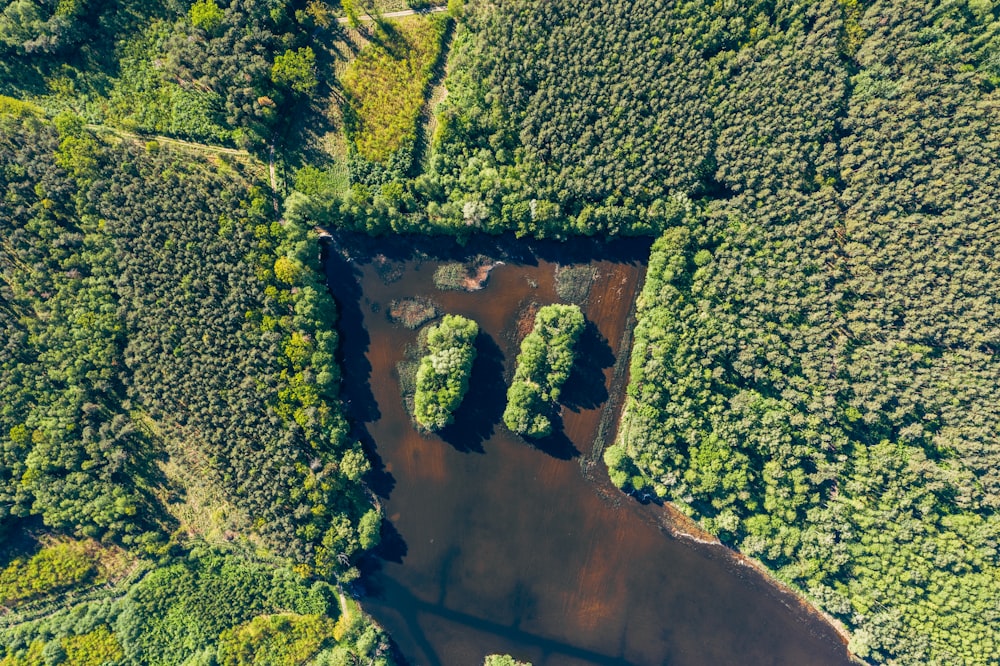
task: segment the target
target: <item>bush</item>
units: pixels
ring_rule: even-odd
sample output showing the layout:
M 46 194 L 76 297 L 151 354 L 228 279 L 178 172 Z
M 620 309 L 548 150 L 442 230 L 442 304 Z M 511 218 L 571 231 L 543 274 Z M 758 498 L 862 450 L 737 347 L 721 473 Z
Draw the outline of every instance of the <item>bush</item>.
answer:
M 469 276 L 467 268 L 464 264 L 456 262 L 451 262 L 440 265 L 435 271 L 433 278 L 434 283 L 437 288 L 443 290 L 463 291 Z
M 239 627 L 223 631 L 219 638 L 218 659 L 219 666 L 246 666 L 278 664 L 302 664 L 315 655 L 328 643 L 332 643 L 335 620 L 319 615 L 301 615 L 285 613 L 273 615 L 262 615 Z
M 84 542 L 69 541 L 46 547 L 28 559 L 21 558 L 13 560 L 0 574 L 0 603 L 7 605 L 28 600 L 75 586 L 93 578 L 97 572 L 96 563 L 88 551 L 88 544 Z

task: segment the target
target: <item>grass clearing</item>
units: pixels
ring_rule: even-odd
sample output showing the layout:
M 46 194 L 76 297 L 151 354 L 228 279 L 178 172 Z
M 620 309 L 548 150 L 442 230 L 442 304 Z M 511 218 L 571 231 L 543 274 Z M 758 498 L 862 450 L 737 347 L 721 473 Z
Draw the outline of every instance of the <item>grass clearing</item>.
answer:
M 345 97 L 345 128 L 353 148 L 362 159 L 385 166 L 402 166 L 404 171 L 409 168 L 418 130 L 418 124 L 430 83 L 441 54 L 442 44 L 449 27 L 449 19 L 442 15 L 414 15 L 390 22 L 386 21 L 372 31 L 369 42 L 347 68 L 342 78 Z

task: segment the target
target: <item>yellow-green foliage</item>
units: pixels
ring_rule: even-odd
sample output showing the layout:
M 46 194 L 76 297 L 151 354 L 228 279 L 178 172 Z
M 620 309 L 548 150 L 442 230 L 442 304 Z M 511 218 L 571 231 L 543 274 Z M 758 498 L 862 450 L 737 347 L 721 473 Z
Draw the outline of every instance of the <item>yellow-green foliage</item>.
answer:
M 242 666 L 276 664 L 301 664 L 313 657 L 324 645 L 333 642 L 335 622 L 328 617 L 320 615 L 298 615 L 290 614 L 261 615 L 240 627 L 222 632 L 217 653 L 220 666 Z
M 122 649 L 114 635 L 105 624 L 95 630 L 85 634 L 64 638 L 61 642 L 66 655 L 66 660 L 62 663 L 66 666 L 98 666 L 119 661 L 124 657 Z
M 42 109 L 36 105 L 6 96 L 0 95 L 0 114 L 12 115 L 17 117 L 36 116 L 44 115 Z
M 416 136 L 417 125 L 427 88 L 439 54 L 448 19 L 440 16 L 420 17 L 389 24 L 377 30 L 376 39 L 365 48 L 344 74 L 342 82 L 349 103 L 348 132 L 359 155 L 369 161 L 384 164 L 399 150 L 411 146 Z
M 90 552 L 89 542 L 68 541 L 45 547 L 30 558 L 16 558 L 0 574 L 0 602 L 6 605 L 27 600 L 73 586 L 88 580 L 96 574 L 97 570 L 95 559 Z
M 44 663 L 42 652 L 45 644 L 41 641 L 34 641 L 29 646 L 26 652 L 21 654 L 15 653 L 9 654 L 0 661 L 0 666 L 33 666 Z

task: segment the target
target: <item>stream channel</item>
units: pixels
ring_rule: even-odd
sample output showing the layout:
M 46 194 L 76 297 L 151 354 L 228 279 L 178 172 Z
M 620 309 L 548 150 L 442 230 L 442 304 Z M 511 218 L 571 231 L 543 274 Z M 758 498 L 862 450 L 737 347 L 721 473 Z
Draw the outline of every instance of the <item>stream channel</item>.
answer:
M 633 241 L 552 243 L 483 238 L 463 248 L 443 239 L 372 240 L 354 236 L 339 236 L 324 243 L 324 268 L 338 306 L 344 401 L 355 432 L 375 462 L 368 484 L 380 499 L 387 518 L 377 556 L 364 563 L 360 589 L 362 606 L 389 631 L 402 658 L 416 666 L 479 666 L 489 653 L 509 653 L 536 666 L 629 665 L 828 665 L 852 663 L 837 631 L 724 547 L 673 536 L 663 507 L 624 495 L 610 484 L 598 451 L 604 438 L 612 437 L 624 390 L 633 303 L 643 277 L 650 243 Z M 583 308 L 589 323 L 579 347 L 579 359 L 563 393 L 562 432 L 534 445 L 511 434 L 500 420 L 520 338 L 530 326 L 533 305 L 557 302 L 556 265 L 592 265 L 596 274 Z M 430 299 L 442 313 L 461 314 L 477 321 L 481 329 L 470 389 L 453 423 L 438 436 L 417 433 L 404 407 L 397 367 L 415 343 L 417 333 L 387 318 L 391 302 L 416 297 Z M 432 276 L 442 261 L 464 260 L 480 253 L 499 261 L 483 289 L 473 292 L 438 290 Z

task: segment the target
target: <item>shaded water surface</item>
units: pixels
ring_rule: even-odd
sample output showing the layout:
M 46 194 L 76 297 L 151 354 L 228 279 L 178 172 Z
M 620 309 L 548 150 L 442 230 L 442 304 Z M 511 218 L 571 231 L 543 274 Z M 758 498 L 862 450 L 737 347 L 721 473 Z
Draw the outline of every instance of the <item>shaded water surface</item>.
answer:
M 341 309 L 340 328 L 348 410 L 358 433 L 377 461 L 369 483 L 381 498 L 389 521 L 384 528 L 380 559 L 369 563 L 363 579 L 363 606 L 390 632 L 407 662 L 424 666 L 478 666 L 489 652 L 509 653 L 540 666 L 600 664 L 850 664 L 836 633 L 721 548 L 672 538 L 660 526 L 663 508 L 639 503 L 611 488 L 602 464 L 591 462 L 594 439 L 617 415 L 624 378 L 616 359 L 628 354 L 623 337 L 649 245 L 520 245 L 506 240 L 489 247 L 463 250 L 423 240 L 423 247 L 385 245 L 365 250 L 362 241 L 341 238 L 327 245 L 324 260 L 329 283 Z M 578 365 L 564 390 L 563 432 L 533 447 L 509 433 L 499 420 L 517 346 L 533 304 L 556 303 L 555 264 L 586 263 L 592 256 L 597 273 L 585 310 L 589 324 Z M 431 298 L 442 311 L 474 318 L 482 328 L 472 385 L 453 425 L 436 437 L 415 432 L 401 400 L 397 367 L 417 334 L 389 321 L 385 313 L 391 300 L 416 296 Z M 506 263 L 495 268 L 485 289 L 474 293 L 439 291 L 431 279 L 439 257 L 453 258 L 483 250 Z

